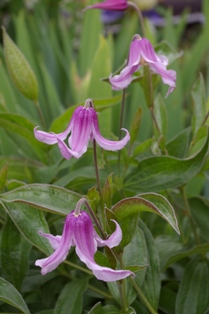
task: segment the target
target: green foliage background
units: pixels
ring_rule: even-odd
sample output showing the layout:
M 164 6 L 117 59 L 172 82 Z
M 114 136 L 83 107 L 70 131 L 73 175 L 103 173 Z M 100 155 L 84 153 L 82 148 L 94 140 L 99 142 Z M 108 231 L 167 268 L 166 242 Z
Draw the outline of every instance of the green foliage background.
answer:
M 34 139 L 33 128 L 38 125 L 43 129 L 57 133 L 65 129 L 76 106 L 84 104 L 86 98 L 92 98 L 99 115 L 100 131 L 105 137 L 116 139 L 118 135 L 121 92 L 113 92 L 110 85 L 100 79 L 107 77 L 125 62 L 132 36 L 141 31 L 138 19 L 134 11 L 128 10 L 119 24 L 121 30 L 115 35 L 104 35 L 104 29 L 100 19 L 100 12 L 96 10 L 81 12 L 86 2 L 78 1 L 39 1 L 30 9 L 20 0 L 0 3 L 0 19 L 10 36 L 25 56 L 36 76 L 39 91 L 38 100 L 43 117 L 41 121 L 35 104 L 20 93 L 14 85 L 6 67 L 3 46 L 0 46 L 0 204 L 1 244 L 0 313 L 13 313 L 65 314 L 74 313 L 122 313 L 117 283 L 104 283 L 96 280 L 77 258 L 74 250 L 70 251 L 68 260 L 53 272 L 43 276 L 34 264 L 35 260 L 51 253 L 51 246 L 37 234 L 39 230 L 56 234 L 61 234 L 64 216 L 74 209 L 82 195 L 87 195 L 92 208 L 96 210 L 99 202 L 92 156 L 92 147 L 78 160 L 63 161 L 56 145 L 48 146 Z M 172 25 L 172 11 L 165 10 L 166 28 L 154 29 L 146 20 L 146 36 L 152 43 L 159 54 L 165 54 L 169 59 L 169 67 L 177 71 L 177 89 L 165 99 L 167 87 L 163 85 L 159 77 L 153 77 L 155 88 L 155 115 L 161 132 L 160 137 L 153 125 L 149 109 L 146 104 L 143 88 L 143 76 L 127 88 L 124 125 L 129 131 L 138 111 L 140 124 L 139 133 L 133 127 L 133 146 L 121 151 L 121 159 L 123 166 L 123 181 L 117 167 L 117 153 L 98 151 L 98 157 L 103 194 L 107 208 L 106 215 L 108 219 L 117 218 L 123 231 L 123 241 L 120 248 L 124 256 L 124 266 L 128 268 L 138 266 L 143 268 L 136 273 L 135 282 L 156 313 L 171 314 L 209 314 L 209 264 L 208 260 L 209 244 L 208 126 L 209 92 L 209 3 L 205 0 L 202 4 L 206 22 L 191 29 L 186 26 L 186 13 L 182 15 L 178 25 Z M 126 297 L 129 307 L 126 313 L 146 314 L 150 311 L 132 282 L 126 280 Z M 104 263 L 107 258 L 103 255 L 94 257 Z M 111 223 L 108 227 L 108 233 L 112 232 Z M 175 231 L 179 225 L 180 237 Z

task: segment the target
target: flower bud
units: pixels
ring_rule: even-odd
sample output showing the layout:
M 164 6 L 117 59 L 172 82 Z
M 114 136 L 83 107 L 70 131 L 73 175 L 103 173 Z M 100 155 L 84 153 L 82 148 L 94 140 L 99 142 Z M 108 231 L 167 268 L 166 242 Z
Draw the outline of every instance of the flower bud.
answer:
M 5 59 L 8 71 L 15 85 L 20 92 L 27 98 L 33 100 L 38 100 L 38 84 L 35 75 L 28 62 L 22 53 L 13 41 L 8 35 L 4 27 L 3 28 L 3 37 L 4 51 Z

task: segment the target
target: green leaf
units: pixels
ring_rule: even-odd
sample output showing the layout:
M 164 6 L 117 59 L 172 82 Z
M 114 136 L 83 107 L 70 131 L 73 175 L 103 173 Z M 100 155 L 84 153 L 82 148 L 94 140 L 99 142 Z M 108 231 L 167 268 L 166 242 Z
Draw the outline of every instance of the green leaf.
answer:
M 164 266 L 164 270 L 165 269 L 171 265 L 171 264 L 175 263 L 180 260 L 187 257 L 198 254 L 204 254 L 209 252 L 209 243 L 205 243 L 203 244 L 197 245 L 193 247 L 188 249 L 184 249 L 174 253 L 168 259 L 163 262 L 165 262 Z
M 162 287 L 161 289 L 159 305 L 159 309 L 160 309 L 167 314 L 175 314 L 175 309 L 176 293 L 170 289 L 166 287 Z
M 49 148 L 49 146 L 42 143 L 36 140 L 34 136 L 33 130 L 35 126 L 34 124 L 24 117 L 19 115 L 16 115 L 8 113 L 0 113 L 0 126 L 7 131 L 9 131 L 10 136 L 13 137 L 14 135 L 14 140 L 16 140 L 16 135 L 18 135 L 26 139 L 30 146 L 30 149 L 33 150 L 40 159 L 42 161 L 46 163 L 48 159 L 46 157 L 44 154 Z
M 8 172 L 7 179 L 10 180 L 18 180 L 24 182 L 34 182 L 34 180 L 40 182 L 41 180 L 39 172 L 42 168 L 40 164 L 39 164 L 35 161 L 30 159 L 14 157 L 7 156 L 0 157 L 0 167 L 3 167 L 7 162 L 8 164 Z M 44 182 L 47 179 L 45 178 Z
M 143 108 L 139 107 L 136 112 L 134 116 L 133 120 L 131 124 L 130 131 L 130 144 L 133 144 L 135 141 L 137 137 L 139 130 L 141 122 L 142 116 L 142 109 Z
M 148 66 L 150 65 L 145 64 L 143 68 L 143 74 L 145 74 L 141 77 L 143 78 L 139 77 L 139 80 L 143 88 L 147 107 L 150 109 L 151 107 L 152 109 L 154 105 L 153 84 L 154 83 L 153 80 L 154 76 L 152 76 L 150 67 Z
M 99 37 L 101 33 L 101 28 L 102 26 L 100 20 L 100 14 L 99 10 L 87 10 L 84 15 L 84 18 L 82 27 L 82 31 L 80 41 L 79 54 L 78 58 L 79 68 L 81 75 L 82 76 L 86 73 L 88 69 L 90 69 L 92 64 L 92 60 L 99 44 Z M 91 34 L 91 36 L 88 35 Z
M 112 210 L 117 218 L 121 226 L 123 233 L 123 238 L 120 245 L 123 246 L 127 245 L 132 237 L 135 230 L 130 228 L 130 222 L 134 223 L 136 221 L 136 217 L 139 213 L 144 211 L 151 212 L 157 214 L 167 221 L 173 228 L 178 234 L 179 232 L 178 225 L 176 217 L 173 208 L 169 202 L 161 195 L 153 193 L 146 193 L 148 194 L 143 194 L 138 197 L 133 197 L 124 199 L 120 201 L 115 205 L 113 206 Z
M 166 144 L 166 148 L 168 152 L 169 155 L 179 158 L 183 158 L 187 155 L 189 147 L 191 133 L 191 129 L 190 127 L 183 130 L 183 131 L 178 134 Z
M 125 183 L 125 187 L 127 190 L 139 192 L 146 192 L 151 191 L 155 192 L 165 190 L 171 188 L 180 186 L 186 183 L 192 179 L 196 174 L 198 174 L 202 167 L 208 147 L 208 135 L 203 146 L 196 154 L 189 158 L 185 159 L 179 159 L 167 156 L 163 156 L 151 157 L 143 160 L 139 163 L 138 167 L 131 172 L 127 178 Z
M 192 216 L 195 222 L 199 229 L 201 236 L 207 241 L 209 241 L 209 233 L 208 235 L 209 225 L 208 217 L 209 213 L 209 204 L 208 199 L 201 197 L 194 197 L 189 199 L 189 204 L 191 211 Z
M 204 53 L 208 50 L 209 46 L 209 43 L 207 39 L 208 37 L 208 28 L 205 23 L 205 26 L 203 30 L 200 35 L 196 37 L 196 40 L 193 45 L 190 49 L 189 54 L 189 56 L 186 61 L 182 73 L 182 77 L 183 87 L 185 91 L 190 91 L 191 88 L 193 83 L 196 78 L 196 74 L 204 56 Z M 205 3 L 207 2 L 206 0 Z
M 27 306 L 19 292 L 16 290 L 14 286 L 2 278 L 0 278 L 0 300 L 1 300 L 6 303 L 11 305 L 19 310 L 25 314 L 30 314 L 30 312 Z
M 173 228 L 179 235 L 180 232 L 178 226 L 178 222 L 176 217 L 175 214 L 174 210 L 172 206 L 167 199 L 163 196 L 159 194 L 151 193 L 145 193 L 147 194 L 142 194 L 139 196 L 143 198 L 144 199 L 145 199 L 154 205 L 157 209 L 157 214 L 159 215 L 170 224 Z M 151 212 L 155 212 L 155 208 L 154 211 L 151 210 Z
M 196 81 L 192 89 L 193 106 L 193 110 L 192 125 L 193 135 L 195 136 L 199 128 L 201 127 L 204 120 L 206 116 L 207 109 L 206 108 L 205 89 L 205 86 L 204 79 L 201 73 L 200 72 L 199 77 Z
M 190 262 L 187 266 L 182 280 L 180 284 L 179 290 L 177 295 L 176 304 L 176 314 L 189 314 L 187 313 L 194 314 L 205 313 L 208 308 L 209 302 L 208 296 L 209 294 L 209 286 L 208 282 L 209 274 L 208 265 L 206 261 L 203 261 L 196 259 Z
M 82 312 L 82 304 L 83 294 L 85 291 L 87 287 L 88 280 L 86 279 L 77 279 L 72 281 L 65 285 L 60 294 L 56 303 L 55 307 L 54 314 L 81 314 Z
M 38 208 L 57 214 L 66 215 L 72 210 L 74 210 L 77 203 L 81 197 L 81 195 L 63 188 L 51 185 L 43 184 L 30 184 L 32 185 L 27 185 L 16 189 L 6 193 L 0 195 L 0 199 L 4 202 L 10 204 L 16 202 L 20 207 L 24 204 Z
M 91 69 L 92 72 L 90 81 L 89 86 L 88 95 L 92 98 L 98 98 L 111 97 L 112 92 L 110 86 L 104 82 L 100 80 L 102 78 L 108 76 L 111 72 L 111 56 L 112 58 L 111 53 L 109 45 L 107 39 L 100 35 L 98 43 L 99 44 L 92 62 Z
M 139 226 L 142 231 L 143 231 L 146 243 L 147 250 L 148 254 L 148 258 L 147 263 L 149 266 L 146 271 L 145 279 L 142 286 L 141 291 L 142 289 L 143 293 L 147 299 L 154 310 L 157 311 L 160 294 L 161 283 L 160 274 L 159 256 L 158 255 L 153 237 L 149 230 L 144 223 L 140 220 L 139 221 Z
M 2 275 L 20 291 L 21 285 L 24 278 L 28 270 L 28 261 L 29 253 L 31 246 L 21 235 L 12 221 L 8 216 L 2 232 L 1 243 L 1 257 Z
M 165 266 L 165 265 L 169 258 L 178 252 L 183 251 L 184 247 L 182 243 L 182 241 L 180 237 L 175 237 L 172 235 L 161 235 L 154 239 L 158 250 L 158 252 L 160 259 L 160 265 L 162 270 Z
M 156 120 L 161 134 L 164 138 L 166 138 L 167 128 L 167 112 L 166 107 L 161 95 L 159 94 L 158 94 L 154 101 L 154 111 Z
M 3 190 L 6 184 L 7 175 L 8 169 L 8 164 L 6 163 L 0 170 L 0 191 Z
M 43 212 L 26 204 L 21 204 L 18 202 L 5 202 L 1 201 L 0 203 L 3 208 L 8 214 L 15 224 L 18 229 L 25 238 L 32 244 L 47 254 L 51 254 L 52 250 L 50 245 L 48 241 L 39 235 L 38 232 L 40 230 L 45 233 L 49 233 L 48 225 L 44 217 Z
M 177 59 L 181 57 L 183 54 L 183 52 L 178 52 L 166 41 L 162 41 L 162 42 L 155 46 L 155 52 L 159 55 L 164 55 L 168 58 L 169 62 L 169 64 L 173 62 Z
M 94 305 L 94 307 L 87 313 L 90 314 L 119 314 L 122 312 L 119 309 L 112 305 L 107 305 L 103 307 L 101 306 L 101 302 L 98 302 L 98 303 Z
M 146 270 L 147 270 L 146 266 L 148 262 L 148 255 L 147 250 L 146 243 L 143 232 L 137 227 L 134 235 L 130 243 L 124 248 L 123 255 L 123 261 L 124 269 L 128 269 L 134 272 L 134 268 L 128 266 L 131 265 L 141 267 L 141 270 L 136 272 L 135 275 L 134 280 L 139 287 L 141 287 L 143 282 L 145 278 Z M 137 295 L 136 291 L 129 280 L 125 280 L 125 284 L 126 298 L 128 304 L 132 304 Z M 118 288 L 118 284 L 115 282 L 109 282 L 107 284 L 110 291 L 116 301 L 120 304 L 121 300 L 120 292 Z
M 16 45 L 7 34 L 5 28 L 3 28 L 3 36 L 4 50 L 7 67 L 11 77 L 15 85 L 22 94 L 27 98 L 36 101 L 38 100 L 38 84 L 35 76 L 28 62 L 22 53 Z
M 103 188 L 102 189 L 102 195 L 104 204 L 109 208 L 111 207 L 112 203 L 113 188 L 112 175 L 113 174 L 110 174 L 107 179 Z

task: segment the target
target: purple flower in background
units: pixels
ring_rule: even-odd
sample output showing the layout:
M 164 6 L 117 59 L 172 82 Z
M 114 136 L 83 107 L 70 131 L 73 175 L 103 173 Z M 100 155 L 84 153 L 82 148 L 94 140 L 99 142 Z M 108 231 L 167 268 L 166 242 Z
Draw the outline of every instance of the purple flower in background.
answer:
M 90 9 L 94 9 L 111 10 L 122 11 L 127 9 L 128 7 L 127 1 L 125 0 L 106 0 L 106 1 L 92 5 L 86 7 L 85 10 Z
M 99 146 L 100 146 L 106 150 L 114 151 L 122 149 L 126 145 L 130 138 L 129 132 L 125 129 L 123 129 L 126 133 L 125 137 L 119 141 L 111 141 L 106 139 L 102 137 L 99 130 L 97 114 L 92 105 L 92 101 L 89 99 L 87 99 L 84 107 L 80 106 L 76 108 L 74 112 L 70 122 L 67 128 L 64 132 L 57 134 L 51 132 L 49 133 L 37 130 L 38 126 L 34 130 L 34 134 L 36 139 L 47 144 L 52 145 L 57 143 L 61 153 L 64 158 L 68 160 L 72 157 L 78 158 L 86 152 L 88 145 L 89 140 L 95 139 Z M 64 140 L 68 137 L 69 133 L 68 143 L 69 147 L 65 144 Z
M 173 70 L 167 70 L 166 67 L 168 64 L 168 60 L 165 56 L 156 54 L 150 42 L 146 38 L 142 38 L 138 35 L 135 35 L 131 43 L 129 53 L 127 66 L 121 71 L 119 75 L 114 76 L 110 75 L 109 80 L 114 90 L 118 90 L 126 88 L 131 82 L 133 78 L 132 75 L 135 72 L 142 66 L 147 63 L 153 72 L 160 75 L 164 83 L 170 86 L 166 96 L 167 96 L 175 89 L 176 85 L 176 72 Z
M 55 251 L 47 258 L 41 259 L 36 261 L 34 265 L 42 267 L 41 273 L 43 275 L 54 270 L 60 264 L 65 260 L 72 245 L 75 246 L 76 253 L 82 262 L 86 264 L 89 269 L 91 269 L 96 278 L 108 282 L 115 281 L 123 279 L 130 275 L 134 275 L 130 270 L 116 270 L 98 265 L 94 260 L 94 255 L 96 252 L 98 246 L 107 246 L 110 248 L 117 246 L 120 242 L 122 238 L 122 232 L 120 227 L 117 222 L 113 220 L 116 225 L 116 229 L 112 235 L 106 240 L 101 239 L 94 229 L 92 222 L 87 212 L 79 210 L 79 213 L 72 211 L 66 218 L 63 231 L 62 236 L 56 236 L 39 232 L 42 236 L 48 239 L 52 247 Z

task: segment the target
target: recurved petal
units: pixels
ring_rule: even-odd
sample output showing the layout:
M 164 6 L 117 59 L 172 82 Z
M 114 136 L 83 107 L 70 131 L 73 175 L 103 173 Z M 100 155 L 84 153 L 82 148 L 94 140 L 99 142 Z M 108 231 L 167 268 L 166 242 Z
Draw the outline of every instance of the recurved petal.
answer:
M 140 66 L 140 60 L 141 56 L 140 51 L 141 51 L 140 44 L 140 40 L 137 39 L 132 41 L 130 46 L 127 66 L 120 72 L 120 74 L 114 76 L 110 75 L 109 80 L 112 86 L 112 89 L 116 90 L 120 90 L 126 88 L 131 82 L 133 73 L 137 71 Z
M 118 90 L 125 89 L 132 81 L 132 74 L 137 70 L 138 66 L 126 66 L 120 73 L 120 74 L 114 76 L 110 75 L 109 78 L 109 80 L 111 84 L 113 90 Z
M 86 151 L 86 149 L 83 153 L 82 151 L 78 152 L 71 150 L 63 141 L 58 138 L 57 140 L 58 146 L 63 157 L 68 160 L 73 156 L 73 157 L 78 158 Z M 87 150 L 87 147 L 86 148 Z
M 112 151 L 116 151 L 121 149 L 126 145 L 130 138 L 129 132 L 126 129 L 122 128 L 126 133 L 125 137 L 122 140 L 118 141 L 113 141 L 105 139 L 100 133 L 98 126 L 98 121 L 96 122 L 95 120 L 94 127 L 93 135 L 95 139 L 99 146 L 106 150 Z
M 57 143 L 57 135 L 55 133 L 51 132 L 49 133 L 38 130 L 36 129 L 39 127 L 35 127 L 34 130 L 34 134 L 36 139 L 44 143 L 51 145 Z
M 119 280 L 125 278 L 130 275 L 135 275 L 131 271 L 125 270 L 112 270 L 111 268 L 103 267 L 97 264 L 94 260 L 94 256 L 96 249 L 94 235 L 94 230 L 93 225 L 90 218 L 86 212 L 81 211 L 81 215 L 77 217 L 75 221 L 74 234 L 74 239 L 76 247 L 76 252 L 82 262 L 86 264 L 88 268 L 92 270 L 97 279 L 102 280 L 107 282 Z
M 70 219 L 69 221 L 68 215 L 65 223 L 62 236 L 59 245 L 52 255 L 51 255 L 47 258 L 41 259 L 36 261 L 34 265 L 39 266 L 43 269 L 41 271 L 42 275 L 44 275 L 49 272 L 53 271 L 56 268 L 65 260 L 67 256 L 73 240 L 73 226 L 71 226 Z
M 122 239 L 122 231 L 118 223 L 114 220 L 112 220 L 116 225 L 116 229 L 110 237 L 106 240 L 101 239 L 95 230 L 95 238 L 97 242 L 98 246 L 108 246 L 110 248 L 117 246 L 118 246 Z
M 157 55 L 158 62 L 159 62 L 166 66 L 168 65 L 168 58 L 166 56 L 162 55 Z
M 157 63 L 150 64 L 150 66 L 153 72 L 158 73 L 161 77 L 164 83 L 170 86 L 168 91 L 166 95 L 166 98 L 169 94 L 169 93 L 173 91 L 176 87 L 176 72 L 173 70 L 167 70 L 165 66 L 161 64 Z
M 128 270 L 114 270 L 110 268 L 98 266 L 95 262 L 94 266 L 92 263 L 92 268 L 91 268 L 93 273 L 98 280 L 101 280 L 107 282 L 111 282 L 124 279 L 125 278 L 131 275 L 133 277 L 136 275 L 132 272 Z
M 110 282 L 120 280 L 125 278 L 129 276 L 130 275 L 135 276 L 133 275 L 135 274 L 128 270 L 114 270 L 110 268 L 106 267 L 103 267 L 97 264 L 96 263 L 90 256 L 91 255 L 87 252 L 88 250 L 88 245 L 84 253 L 81 246 L 81 242 L 80 241 L 76 243 L 76 252 L 79 257 L 81 261 L 85 263 L 89 269 L 91 269 L 93 273 L 97 279 L 102 280 L 106 282 Z
M 56 250 L 57 249 L 59 245 L 61 240 L 61 236 L 57 235 L 58 236 L 52 236 L 54 235 L 44 233 L 41 231 L 39 231 L 39 234 L 47 239 L 54 250 Z

